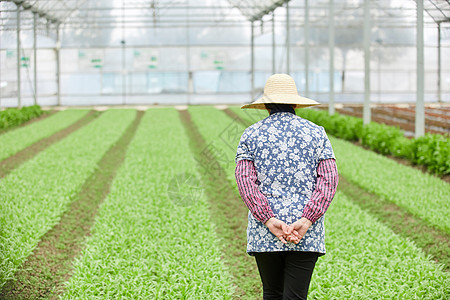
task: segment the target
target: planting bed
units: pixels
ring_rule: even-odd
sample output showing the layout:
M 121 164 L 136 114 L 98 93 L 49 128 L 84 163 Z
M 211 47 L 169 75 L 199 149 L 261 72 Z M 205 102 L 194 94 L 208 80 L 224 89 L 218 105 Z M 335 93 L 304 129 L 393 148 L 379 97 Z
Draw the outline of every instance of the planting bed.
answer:
M 348 197 L 339 192 L 327 216 L 327 228 L 332 228 L 327 235 L 327 246 L 329 253 L 323 259 L 319 259 L 318 267 L 311 288 L 311 295 L 313 299 L 366 299 L 376 297 L 387 299 L 443 299 L 448 290 L 445 286 L 449 283 L 448 273 L 442 271 L 442 266 L 436 265 L 428 259 L 421 249 L 406 239 L 397 235 L 387 226 L 359 208 L 356 204 L 350 203 Z M 214 112 L 209 108 L 196 108 L 203 111 L 202 124 L 220 128 L 221 123 L 223 130 L 216 129 L 216 137 L 210 140 L 215 143 L 223 143 L 223 132 L 227 133 L 231 145 L 237 144 L 242 131 L 237 130 L 243 125 L 232 126 L 230 120 L 221 120 L 220 115 Z M 242 119 L 249 118 L 244 112 L 236 110 Z M 228 178 L 232 178 L 233 169 L 228 167 Z M 253 116 L 257 115 L 263 117 L 260 112 L 253 112 Z M 422 283 L 423 276 L 427 277 L 427 283 Z M 259 279 L 254 279 L 253 284 L 259 284 Z M 339 162 L 341 153 L 336 153 Z M 396 286 L 403 286 L 403 288 L 395 290 Z M 243 123 L 235 118 L 235 123 Z M 245 254 L 245 246 L 241 251 Z M 366 268 L 363 273 L 360 268 Z M 323 274 L 320 270 L 327 270 Z M 241 236 L 245 241 L 245 236 Z
M 204 181 L 211 183 L 209 186 L 212 218 L 222 242 L 222 250 L 225 254 L 224 260 L 231 269 L 232 281 L 236 288 L 235 298 L 250 299 L 257 299 L 261 294 L 261 286 L 258 271 L 254 259 L 245 253 L 246 245 L 247 209 L 241 199 L 237 190 L 234 173 L 235 165 L 234 160 L 235 152 L 240 136 L 245 128 L 242 124 L 237 123 L 229 118 L 226 114 L 212 107 L 190 107 L 189 112 L 195 127 L 192 131 L 197 131 L 202 141 L 194 150 L 199 158 L 199 164 L 204 175 Z
M 5 148 L 4 161 L 23 153 L 34 153 L 9 169 L 0 180 L 0 298 L 125 299 L 261 299 L 261 283 L 254 258 L 246 254 L 246 231 L 248 211 L 238 193 L 234 176 L 234 156 L 239 139 L 245 127 L 267 116 L 267 112 L 256 110 L 241 110 L 235 106 L 223 111 L 212 107 L 191 107 L 181 112 L 171 108 L 155 108 L 142 113 L 131 110 L 113 110 L 94 114 L 83 124 L 65 132 L 67 128 L 89 116 L 87 111 L 66 111 L 67 119 L 56 121 L 63 112 L 3 134 Z M 309 299 L 445 299 L 449 296 L 450 277 L 448 272 L 450 224 L 448 220 L 450 190 L 444 181 L 337 138 L 330 136 L 337 159 L 341 181 L 336 195 L 326 215 L 326 240 L 327 254 L 318 260 L 310 288 Z M 52 137 L 53 141 L 38 147 L 40 142 Z M 52 122 L 58 123 L 59 128 L 50 128 Z M 5 137 L 16 133 L 16 138 Z
M 372 108 L 372 120 L 381 123 L 392 126 L 397 126 L 403 130 L 409 136 L 413 136 L 415 129 L 415 105 L 378 105 Z M 425 107 L 425 132 L 429 133 L 448 134 L 450 133 L 450 106 L 437 107 L 429 105 Z M 361 118 L 363 109 L 362 105 L 345 105 L 341 108 L 336 108 L 336 111 L 342 114 L 354 116 Z M 320 105 L 318 108 L 326 110 L 329 107 Z
M 208 207 L 203 194 L 191 194 L 190 203 L 180 203 L 177 198 L 171 199 L 167 193 L 168 185 L 173 179 L 187 172 L 197 177 L 196 163 L 188 147 L 189 142 L 185 134 L 177 113 L 174 109 L 156 109 L 147 111 L 136 134 L 129 147 L 123 164 L 113 182 L 110 193 L 101 206 L 91 236 L 87 241 L 85 250 L 75 264 L 75 273 L 67 285 L 66 299 L 88 299 L 97 298 L 120 299 L 231 299 L 231 290 L 229 276 L 220 258 L 220 250 L 216 243 L 217 239 L 208 212 Z
M 88 110 L 66 110 L 55 114 L 31 126 L 27 126 L 18 128 L 0 135 L 0 157 L 0 161 L 12 155 L 36 142 L 57 132 L 68 126 L 81 118 L 87 114 Z
M 41 236 L 58 223 L 60 217 L 85 180 L 94 170 L 98 161 L 107 150 L 120 136 L 133 119 L 135 112 L 128 110 L 112 110 L 105 113 L 94 121 L 40 153 L 32 159 L 13 171 L 7 176 L 0 180 L 0 274 L 0 288 L 4 285 L 8 279 L 12 279 L 14 274 L 36 246 Z

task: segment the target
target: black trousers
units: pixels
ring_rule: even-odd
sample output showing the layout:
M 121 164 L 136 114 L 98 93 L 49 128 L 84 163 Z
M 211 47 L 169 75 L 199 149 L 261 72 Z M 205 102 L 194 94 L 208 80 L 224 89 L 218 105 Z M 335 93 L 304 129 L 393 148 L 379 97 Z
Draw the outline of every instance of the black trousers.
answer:
M 266 300 L 280 299 L 284 300 L 297 299 L 307 299 L 308 290 L 313 271 L 320 253 L 312 252 L 290 251 L 283 251 L 281 252 L 270 252 L 252 253 L 255 257 L 263 286 L 263 299 Z

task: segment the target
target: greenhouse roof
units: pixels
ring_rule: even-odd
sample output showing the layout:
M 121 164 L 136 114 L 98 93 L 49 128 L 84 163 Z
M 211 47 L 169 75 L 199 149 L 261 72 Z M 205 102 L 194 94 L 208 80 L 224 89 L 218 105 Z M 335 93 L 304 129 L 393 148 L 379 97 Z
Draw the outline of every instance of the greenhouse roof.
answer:
M 179 0 L 90 0 L 11 0 L 1 2 L 0 30 L 14 29 L 16 8 L 17 4 L 25 11 L 36 13 L 40 18 L 39 24 L 61 24 L 67 28 L 106 28 L 117 27 L 118 23 L 128 27 L 157 27 L 216 26 L 242 26 L 250 21 L 265 21 L 264 17 L 270 14 L 279 7 L 289 2 L 291 10 L 303 11 L 306 1 L 268 0 Z M 372 2 L 372 6 L 377 9 L 374 18 L 375 22 L 398 25 L 407 23 L 411 25 L 415 23 L 415 0 L 381 0 Z M 430 24 L 450 21 L 450 0 L 424 0 L 424 7 L 426 11 L 425 22 Z M 336 24 L 345 23 L 349 20 L 349 14 L 361 7 L 365 0 L 334 0 L 336 11 Z M 319 22 L 327 17 L 327 11 L 329 4 L 329 0 L 317 0 L 309 2 L 311 22 Z M 32 25 L 32 14 L 21 18 L 23 29 Z M 296 15 L 292 22 L 303 21 L 302 13 Z M 355 15 L 362 22 L 362 15 Z
M 427 12 L 433 19 L 436 23 L 445 22 L 449 22 L 450 20 L 450 0 L 426 0 L 424 3 L 424 8 Z

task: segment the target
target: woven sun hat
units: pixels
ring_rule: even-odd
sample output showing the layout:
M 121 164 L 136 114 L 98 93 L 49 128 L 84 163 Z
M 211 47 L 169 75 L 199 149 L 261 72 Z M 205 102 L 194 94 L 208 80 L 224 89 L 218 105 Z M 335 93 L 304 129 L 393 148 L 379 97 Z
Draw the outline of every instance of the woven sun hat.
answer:
M 273 74 L 268 78 L 264 87 L 264 93 L 262 97 L 249 104 L 245 104 L 240 108 L 266 109 L 265 104 L 273 103 L 278 104 L 292 104 L 296 106 L 293 108 L 302 108 L 321 104 L 314 100 L 300 96 L 298 93 L 294 79 L 290 76 L 286 74 Z

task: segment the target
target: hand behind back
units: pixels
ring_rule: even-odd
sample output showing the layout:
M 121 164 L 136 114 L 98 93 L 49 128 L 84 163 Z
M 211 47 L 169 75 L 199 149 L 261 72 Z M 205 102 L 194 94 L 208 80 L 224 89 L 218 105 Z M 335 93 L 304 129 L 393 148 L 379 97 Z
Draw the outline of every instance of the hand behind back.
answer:
M 290 225 L 288 225 L 284 222 L 273 217 L 272 216 L 265 224 L 273 234 L 279 238 L 282 243 L 287 244 L 287 242 L 292 242 L 298 244 L 303 237 L 306 233 L 308 229 L 312 224 L 312 222 L 306 218 L 302 218 Z

